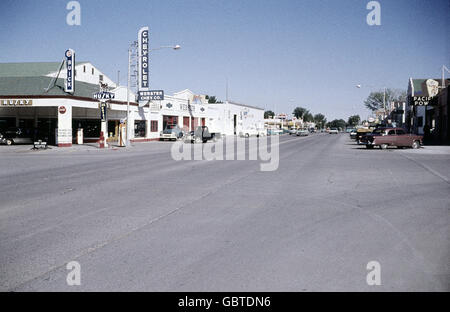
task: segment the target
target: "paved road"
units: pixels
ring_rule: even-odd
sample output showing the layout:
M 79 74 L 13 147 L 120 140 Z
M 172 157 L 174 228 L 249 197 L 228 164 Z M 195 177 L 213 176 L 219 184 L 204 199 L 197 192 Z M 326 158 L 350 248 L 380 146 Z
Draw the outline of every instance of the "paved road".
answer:
M 403 150 L 365 150 L 352 143 L 346 135 L 319 135 L 303 138 L 284 136 L 279 140 L 280 159 L 278 171 L 261 172 L 259 161 L 174 161 L 170 156 L 170 143 L 141 143 L 128 150 L 101 151 L 91 148 L 33 152 L 0 148 L 0 291 L 31 291 L 299 291 L 425 291 L 450 290 L 450 154 Z M 81 286 L 66 286 L 67 263 L 74 260 L 81 264 Z M 368 286 L 366 264 L 377 260 L 381 266 L 381 286 Z

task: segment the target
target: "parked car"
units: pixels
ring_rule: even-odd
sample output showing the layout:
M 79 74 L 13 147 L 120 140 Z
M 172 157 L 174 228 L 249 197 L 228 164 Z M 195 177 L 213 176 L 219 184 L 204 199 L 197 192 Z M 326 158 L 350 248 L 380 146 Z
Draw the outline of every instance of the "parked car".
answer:
M 298 136 L 307 136 L 309 135 L 309 131 L 307 130 L 298 130 L 296 134 Z
M 272 135 L 280 135 L 284 132 L 282 130 L 278 129 L 269 129 L 268 128 L 267 133 L 269 136 Z
M 378 145 L 381 149 L 385 149 L 390 146 L 395 146 L 399 148 L 405 147 L 418 148 L 422 145 L 423 136 L 416 135 L 412 134 L 408 134 L 404 129 L 400 128 L 378 128 L 371 133 L 366 135 L 361 138 L 361 143 L 366 145 L 366 147 L 370 149 Z
M 259 137 L 263 136 L 267 136 L 267 129 L 258 129 L 258 135 Z
M 240 137 L 244 137 L 248 138 L 252 136 L 256 136 L 257 138 L 259 135 L 259 131 L 255 128 L 251 127 L 245 130 L 240 132 L 239 135 Z
M 350 139 L 355 139 L 356 138 L 357 130 L 356 129 L 352 129 L 352 130 L 349 135 L 350 137 Z
M 206 143 L 207 141 L 211 141 L 215 142 L 222 137 L 220 133 L 209 132 L 209 130 L 207 126 L 198 126 L 195 131 L 191 131 L 188 135 L 185 136 L 185 140 L 183 140 L 187 143 Z
M 356 134 L 354 138 L 358 144 L 361 144 L 361 138 L 366 135 L 372 133 L 373 130 L 368 128 L 359 128 L 361 129 L 357 129 Z
M 5 131 L 4 132 L 1 136 L 0 142 L 7 145 L 20 144 L 32 144 L 34 143 L 34 139 L 32 134 L 28 132 L 23 129 L 19 128 L 10 128 Z
M 298 130 L 293 128 L 294 129 L 290 129 L 289 131 L 289 135 L 296 135 Z
M 181 139 L 184 135 L 184 134 L 181 128 L 177 125 L 168 125 L 160 134 L 160 140 L 174 140 Z
M 340 131 L 336 128 L 332 128 L 327 132 L 330 134 L 338 134 L 339 132 Z

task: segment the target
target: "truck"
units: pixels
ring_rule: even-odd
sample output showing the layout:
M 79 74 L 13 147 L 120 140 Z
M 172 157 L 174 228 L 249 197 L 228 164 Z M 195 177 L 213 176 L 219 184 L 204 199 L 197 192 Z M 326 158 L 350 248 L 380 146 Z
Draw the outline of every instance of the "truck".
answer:
M 185 142 L 188 143 L 205 143 L 209 141 L 211 141 L 215 142 L 222 137 L 220 133 L 216 132 L 210 132 L 208 127 L 206 126 L 199 126 L 193 131 L 189 132 L 189 134 L 185 136 Z

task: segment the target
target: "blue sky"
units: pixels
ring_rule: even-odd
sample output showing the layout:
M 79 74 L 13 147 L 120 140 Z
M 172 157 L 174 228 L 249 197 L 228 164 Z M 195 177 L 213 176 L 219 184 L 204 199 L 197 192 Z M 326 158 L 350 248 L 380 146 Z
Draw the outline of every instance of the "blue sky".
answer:
M 45 61 L 60 61 L 66 48 L 72 48 L 77 52 L 77 60 L 89 60 L 115 81 L 120 70 L 122 84 L 126 84 L 127 58 L 128 43 L 137 39 L 138 29 L 143 26 L 150 26 L 150 43 L 153 48 L 163 45 L 179 44 L 183 47 L 180 51 L 164 50 L 154 51 L 151 57 L 151 88 L 165 90 L 168 94 L 188 88 L 195 92 L 213 95 L 225 100 L 226 80 L 229 80 L 229 98 L 235 101 L 291 114 L 295 106 L 305 106 L 314 113 L 324 113 L 328 119 L 345 118 L 356 112 L 366 118 L 369 112 L 364 109 L 363 102 L 371 90 L 387 87 L 406 89 L 409 77 L 440 77 L 440 69 L 443 64 L 450 68 L 450 45 L 449 40 L 450 0 L 381 0 L 381 26 L 368 26 L 366 22 L 368 0 L 225 0 L 165 0 L 161 1 L 81 0 L 81 26 L 67 26 L 66 21 L 66 0 L 0 0 L 0 62 Z M 359 89 L 355 88 L 356 84 L 375 86 Z

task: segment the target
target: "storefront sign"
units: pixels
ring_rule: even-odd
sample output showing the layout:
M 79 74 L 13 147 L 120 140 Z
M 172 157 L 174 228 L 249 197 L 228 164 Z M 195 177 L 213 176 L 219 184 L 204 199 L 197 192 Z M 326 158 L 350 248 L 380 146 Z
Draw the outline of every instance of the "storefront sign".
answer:
M 106 121 L 107 119 L 107 104 L 103 102 L 100 105 L 100 118 L 102 122 Z
M 0 100 L 0 105 L 3 106 L 32 106 L 32 100 L 24 99 L 7 99 L 5 100 Z
M 413 97 L 412 98 L 412 105 L 421 106 L 425 106 L 429 105 L 429 102 L 435 97 L 425 96 L 415 96 Z
M 93 98 L 95 99 L 102 100 L 110 100 L 115 98 L 115 94 L 111 92 L 101 91 L 103 92 L 98 92 L 93 94 Z
M 150 100 L 152 101 L 157 100 L 161 101 L 164 100 L 164 91 L 162 90 L 151 90 L 149 91 L 139 91 L 139 101 L 146 101 Z
M 139 30 L 138 37 L 138 90 L 148 90 L 149 86 L 149 75 L 148 70 L 149 70 L 148 66 L 149 62 L 148 54 L 149 50 L 149 27 L 144 27 Z
M 66 72 L 65 87 L 65 92 L 70 93 L 74 93 L 75 87 L 74 73 L 75 57 L 75 53 L 72 49 L 68 49 L 65 53 Z

